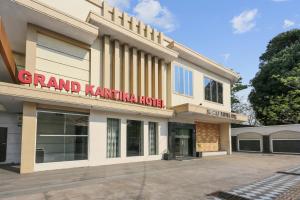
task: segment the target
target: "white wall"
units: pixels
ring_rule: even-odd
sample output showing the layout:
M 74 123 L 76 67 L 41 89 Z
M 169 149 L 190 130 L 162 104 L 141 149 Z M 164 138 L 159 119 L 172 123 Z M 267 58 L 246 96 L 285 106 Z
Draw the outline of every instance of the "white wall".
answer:
M 1 112 L 0 113 L 0 127 L 4 127 L 8 128 L 7 144 L 7 148 L 6 161 L 2 163 L 18 163 L 20 162 L 20 158 L 21 136 L 21 129 L 22 128 L 18 127 L 18 117 L 16 114 L 12 114 Z
M 37 41 L 36 64 L 36 72 L 45 75 L 47 79 L 46 84 L 50 76 L 54 76 L 58 79 L 61 78 L 65 80 L 76 81 L 81 84 L 81 94 L 84 95 L 84 86 L 90 82 L 90 51 L 57 39 L 38 33 L 37 36 Z
M 77 18 L 83 21 L 86 21 L 87 16 L 90 11 L 93 11 L 100 14 L 100 8 L 92 4 L 86 0 L 38 0 L 41 2 L 59 10 L 70 15 L 71 16 L 75 18 Z
M 183 59 L 179 58 L 177 60 L 172 63 L 172 92 L 171 90 L 172 96 L 172 106 L 181 105 L 179 104 L 189 103 L 197 105 L 202 104 L 202 106 L 219 110 L 227 112 L 231 112 L 230 89 L 231 85 L 230 84 L 230 80 L 210 72 Z M 189 97 L 182 95 L 181 95 L 174 93 L 175 89 L 174 88 L 174 66 L 177 66 L 175 65 L 181 66 L 187 69 L 192 71 L 193 75 L 193 97 Z M 204 95 L 204 78 L 205 76 L 209 78 L 213 79 L 223 84 L 223 104 L 212 102 L 205 100 Z
M 298 132 L 300 135 L 300 124 L 292 124 L 288 125 L 279 125 L 269 126 L 253 127 L 235 128 L 232 129 L 232 136 L 235 136 L 241 133 L 245 133 L 249 132 L 258 133 L 264 135 L 269 135 L 273 133 L 280 132 L 291 131 Z
M 165 119 L 161 119 L 142 116 L 134 115 L 123 115 L 106 112 L 96 111 L 92 110 L 90 114 L 89 123 L 89 159 L 84 161 L 70 161 L 66 162 L 44 163 L 35 164 L 35 171 L 42 171 L 47 170 L 67 168 L 89 166 L 93 166 L 114 164 L 134 162 L 157 160 L 162 160 L 162 154 L 167 151 L 168 139 L 168 121 Z M 127 120 L 138 120 L 144 122 L 144 156 L 126 157 L 126 140 Z M 107 122 L 107 118 L 116 118 L 121 120 L 121 139 L 120 158 L 106 158 Z M 158 155 L 148 155 L 148 122 L 158 122 Z

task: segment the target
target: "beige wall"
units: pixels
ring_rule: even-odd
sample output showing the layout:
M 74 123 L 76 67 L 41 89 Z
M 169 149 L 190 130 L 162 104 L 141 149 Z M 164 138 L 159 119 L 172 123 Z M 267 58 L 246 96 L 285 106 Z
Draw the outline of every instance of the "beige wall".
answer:
M 90 49 L 85 49 L 78 46 L 73 45 L 64 41 L 38 33 L 37 35 L 36 54 L 36 64 L 35 71 L 46 76 L 46 79 L 54 75 L 57 79 L 61 78 L 65 80 L 71 80 L 79 82 L 81 85 L 82 95 L 84 95 L 84 85 L 90 83 Z
M 172 63 L 172 71 L 170 72 L 172 75 L 171 86 L 171 105 L 174 106 L 182 104 L 189 103 L 197 105 L 202 104 L 202 106 L 219 110 L 227 112 L 231 112 L 230 91 L 230 80 L 210 72 L 200 67 L 202 66 L 197 66 L 192 63 L 188 62 L 180 58 L 173 62 Z M 181 66 L 187 69 L 192 71 L 193 75 L 193 96 L 191 97 L 178 94 L 174 93 L 174 66 Z M 223 104 L 216 103 L 207 101 L 204 98 L 204 77 L 206 76 L 209 78 L 213 79 L 223 84 Z
M 35 156 L 36 136 L 37 123 L 36 122 L 36 104 L 32 103 L 24 102 L 23 107 L 22 131 L 21 140 L 21 160 L 20 173 L 30 173 L 34 171 Z

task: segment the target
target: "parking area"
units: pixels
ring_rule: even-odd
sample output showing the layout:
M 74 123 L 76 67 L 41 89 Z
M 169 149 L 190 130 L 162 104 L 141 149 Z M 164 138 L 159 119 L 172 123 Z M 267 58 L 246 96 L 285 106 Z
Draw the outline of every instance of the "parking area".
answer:
M 300 156 L 296 155 L 262 154 L 240 153 L 236 153 L 231 156 L 205 158 L 185 161 L 157 161 L 94 167 L 49 171 L 25 175 L 21 175 L 3 168 L 0 171 L 0 199 L 14 200 L 18 199 L 27 200 L 58 200 L 73 199 L 77 200 L 96 199 L 203 199 L 208 199 L 207 195 L 217 191 L 227 191 L 237 186 L 246 185 L 273 175 L 277 172 L 300 166 Z

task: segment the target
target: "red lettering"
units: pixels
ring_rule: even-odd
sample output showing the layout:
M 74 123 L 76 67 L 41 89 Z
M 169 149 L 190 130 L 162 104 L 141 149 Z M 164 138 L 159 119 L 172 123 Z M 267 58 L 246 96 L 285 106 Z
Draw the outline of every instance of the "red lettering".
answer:
M 18 74 L 18 81 L 19 79 L 20 83 L 25 84 L 31 84 L 32 82 L 32 77 L 31 73 L 25 70 L 20 70 Z
M 49 81 L 48 82 L 47 87 L 50 88 L 52 87 L 56 89 L 59 89 L 57 82 L 55 77 L 50 77 Z
M 145 105 L 146 104 L 146 100 L 145 96 L 140 96 L 139 101 L 140 104 L 144 104 Z
M 130 102 L 133 103 L 137 103 L 137 99 L 134 94 L 131 94 L 130 98 Z
M 152 98 L 150 97 L 146 97 L 146 103 L 148 106 L 152 106 Z
M 68 92 L 69 92 L 70 88 L 70 81 L 68 80 L 64 81 L 63 79 L 59 79 L 59 90 L 63 90 L 63 89 Z
M 36 74 L 35 72 L 34 77 L 34 85 L 37 86 L 40 84 L 41 87 L 46 87 L 45 80 L 45 76 L 40 74 Z
M 110 89 L 104 88 L 105 98 L 110 99 L 112 99 L 112 93 Z
M 93 90 L 94 86 L 92 85 L 90 85 L 86 84 L 85 91 L 85 95 L 88 96 L 88 95 L 95 96 L 95 94 Z
M 158 99 L 157 100 L 157 107 L 160 108 L 162 107 L 162 100 Z
M 129 102 L 130 101 L 129 94 L 127 93 L 123 93 L 123 101 L 125 102 Z
M 81 86 L 79 82 L 73 81 L 71 83 L 71 92 L 74 93 L 79 93 L 81 89 Z
M 101 87 L 97 87 L 97 89 L 95 93 L 95 97 L 96 96 L 104 97 L 104 91 Z

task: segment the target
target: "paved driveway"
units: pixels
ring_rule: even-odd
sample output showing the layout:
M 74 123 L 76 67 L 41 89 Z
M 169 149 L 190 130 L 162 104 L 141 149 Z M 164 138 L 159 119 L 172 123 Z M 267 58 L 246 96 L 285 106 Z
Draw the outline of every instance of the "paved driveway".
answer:
M 187 161 L 158 161 L 139 163 L 94 167 L 52 171 L 36 173 L 28 175 L 20 175 L 0 168 L 0 199 L 6 199 L 13 200 L 17 199 L 24 200 L 65 200 L 70 199 L 74 200 L 105 199 L 157 199 L 161 200 L 168 199 L 206 199 L 208 194 L 218 191 L 227 191 L 234 187 L 251 183 L 269 176 L 279 171 L 300 166 L 300 156 L 294 155 L 255 154 L 237 153 L 231 156 L 206 158 Z

